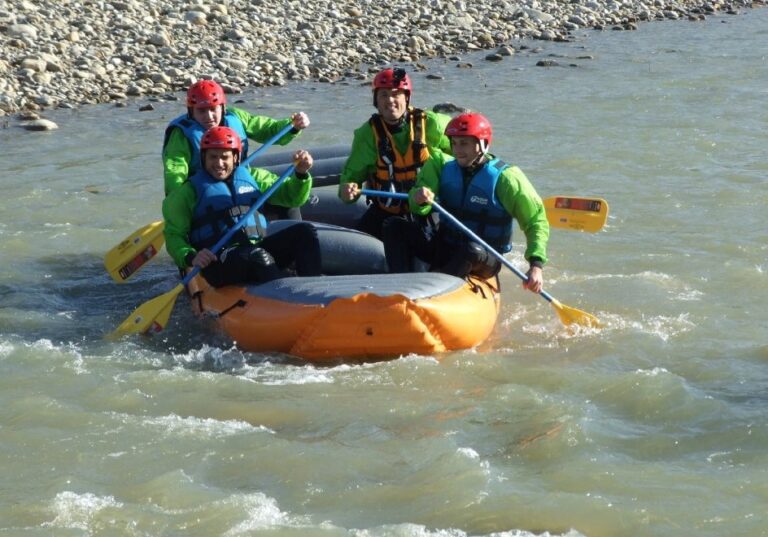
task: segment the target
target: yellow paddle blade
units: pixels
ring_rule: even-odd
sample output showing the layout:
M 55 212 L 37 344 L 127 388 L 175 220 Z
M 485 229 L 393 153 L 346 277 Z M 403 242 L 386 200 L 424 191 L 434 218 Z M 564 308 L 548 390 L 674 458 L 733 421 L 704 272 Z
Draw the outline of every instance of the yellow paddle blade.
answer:
M 555 299 L 551 299 L 551 303 L 555 309 L 562 323 L 567 326 L 573 324 L 578 324 L 578 325 L 590 328 L 600 328 L 600 321 L 593 315 L 577 309 L 564 305 Z
M 591 232 L 596 232 L 602 229 L 607 219 L 609 210 L 607 201 L 600 198 L 594 198 L 559 196 L 554 196 L 543 200 L 550 226 L 554 227 Z
M 163 229 L 165 224 L 161 221 L 157 221 L 142 227 L 109 251 L 104 257 L 104 266 L 114 280 L 119 283 L 125 282 L 139 269 L 159 252 L 163 245 L 164 241 Z
M 176 300 L 178 296 L 184 288 L 183 284 L 178 284 L 175 288 L 164 294 L 154 298 L 140 306 L 107 337 L 110 339 L 116 339 L 126 335 L 141 333 L 143 334 L 161 332 L 167 324 Z

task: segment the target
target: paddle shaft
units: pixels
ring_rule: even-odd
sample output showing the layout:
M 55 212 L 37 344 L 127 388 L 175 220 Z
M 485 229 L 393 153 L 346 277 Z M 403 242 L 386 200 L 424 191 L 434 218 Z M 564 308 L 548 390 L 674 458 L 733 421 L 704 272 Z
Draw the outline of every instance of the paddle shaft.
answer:
M 289 123 L 280 131 L 268 140 L 246 158 L 240 165 L 247 166 L 260 154 L 275 143 L 292 129 L 293 125 Z
M 525 282 L 528 282 L 528 277 L 518 269 L 501 254 L 462 223 L 458 219 L 445 209 L 438 203 L 438 202 L 433 201 L 432 206 L 440 213 L 441 217 L 445 217 L 449 222 L 462 231 L 473 240 L 482 245 L 486 250 Z M 368 196 L 372 196 L 389 197 L 408 200 L 409 196 L 404 193 L 396 193 L 366 189 L 362 189 L 361 194 Z M 555 299 L 550 294 L 543 290 L 539 290 L 539 294 L 552 304 Z
M 291 164 L 283 173 L 260 197 L 250 208 L 219 240 L 210 250 L 215 253 L 222 249 L 238 230 L 242 228 L 246 222 L 271 196 L 281 185 L 284 181 L 295 169 L 295 165 Z M 182 280 L 182 285 L 187 285 L 196 274 L 201 270 L 199 266 L 194 266 L 192 270 Z

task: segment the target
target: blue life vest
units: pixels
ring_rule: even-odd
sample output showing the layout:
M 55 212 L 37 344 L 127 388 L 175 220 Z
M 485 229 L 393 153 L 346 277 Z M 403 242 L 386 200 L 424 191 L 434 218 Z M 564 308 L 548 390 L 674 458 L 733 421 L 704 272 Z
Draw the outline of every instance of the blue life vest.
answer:
M 189 179 L 196 191 L 197 201 L 193 214 L 191 228 L 189 234 L 190 242 L 196 249 L 209 248 L 215 244 L 227 230 L 239 220 L 262 195 L 257 184 L 245 167 L 238 167 L 231 178 L 226 181 L 216 180 L 204 170 L 199 171 Z M 252 239 L 258 239 L 264 237 L 267 224 L 266 218 L 257 211 L 233 237 L 230 244 L 242 243 Z
M 509 165 L 495 157 L 485 164 L 473 177 L 465 189 L 462 171 L 457 161 L 453 160 L 444 165 L 439 182 L 439 196 L 441 203 L 447 210 L 499 252 L 504 253 L 511 251 L 512 229 L 512 217 L 506 210 L 496 196 L 495 191 L 500 175 Z M 447 238 L 452 241 L 463 240 L 463 233 L 451 227 L 448 231 Z
M 168 142 L 173 128 L 178 127 L 183 133 L 190 143 L 192 153 L 192 157 L 189 166 L 188 176 L 190 177 L 202 168 L 201 160 L 200 147 L 201 139 L 206 130 L 200 123 L 193 119 L 187 114 L 183 114 L 170 122 L 166 129 L 163 145 L 163 150 Z M 226 112 L 223 118 L 222 125 L 232 128 L 240 137 L 242 145 L 242 149 L 240 162 L 243 162 L 247 155 L 248 151 L 248 138 L 245 130 L 245 126 L 238 116 L 230 112 Z

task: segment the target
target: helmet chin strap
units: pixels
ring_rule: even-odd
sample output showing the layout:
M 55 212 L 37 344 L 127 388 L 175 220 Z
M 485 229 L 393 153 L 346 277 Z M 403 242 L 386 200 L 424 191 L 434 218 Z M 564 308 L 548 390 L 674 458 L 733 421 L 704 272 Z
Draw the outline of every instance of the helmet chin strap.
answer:
M 479 140 L 480 148 L 480 153 L 466 166 L 467 170 L 472 171 L 478 168 L 484 163 L 489 147 L 486 140 Z
M 480 153 L 473 161 L 469 163 L 469 165 L 465 168 L 469 171 L 472 172 L 477 169 L 484 163 L 484 159 L 485 155 L 484 153 Z

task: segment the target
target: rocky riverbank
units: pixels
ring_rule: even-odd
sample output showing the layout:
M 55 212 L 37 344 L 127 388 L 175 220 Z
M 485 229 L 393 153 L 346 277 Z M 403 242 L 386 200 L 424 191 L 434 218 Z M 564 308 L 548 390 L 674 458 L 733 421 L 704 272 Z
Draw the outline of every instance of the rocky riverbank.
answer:
M 461 0 L 386 1 L 370 0 L 229 0 L 225 2 L 195 0 L 0 0 L 0 115 L 93 103 L 121 102 L 132 96 L 171 98 L 198 78 L 211 77 L 221 82 L 227 91 L 236 93 L 248 86 L 283 85 L 289 81 L 313 79 L 329 83 L 345 79 L 364 81 L 384 63 L 412 65 L 422 58 L 449 57 L 464 52 L 484 49 L 495 50 L 487 59 L 498 60 L 515 52 L 515 44 L 524 39 L 567 40 L 579 29 L 632 30 L 639 22 L 669 19 L 699 20 L 718 12 L 736 13 L 743 8 L 764 5 L 764 0 Z

